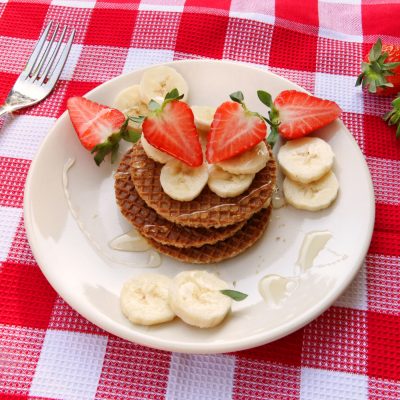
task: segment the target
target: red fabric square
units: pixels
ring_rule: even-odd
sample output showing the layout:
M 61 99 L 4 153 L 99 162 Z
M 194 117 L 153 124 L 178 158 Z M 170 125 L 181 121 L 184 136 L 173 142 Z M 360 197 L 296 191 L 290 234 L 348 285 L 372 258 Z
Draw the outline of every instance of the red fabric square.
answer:
M 8 2 L 0 20 L 0 36 L 18 37 L 26 39 L 32 39 L 37 40 L 39 37 L 42 30 L 44 20 L 49 6 L 45 4 L 37 2 L 26 3 L 18 2 Z
M 364 115 L 364 127 L 365 149 L 365 155 L 373 157 L 379 157 L 389 159 L 400 160 L 400 141 L 396 139 L 396 131 L 394 127 L 390 127 L 378 116 Z
M 386 35 L 399 36 L 399 24 L 398 17 L 400 14 L 400 4 L 395 4 L 394 2 L 386 3 L 381 2 L 378 4 L 362 4 L 362 15 L 363 31 L 364 35 L 371 35 L 375 34 L 380 35 Z
M 61 297 L 57 297 L 54 304 L 48 327 L 50 329 L 63 330 L 86 333 L 97 334 L 105 334 L 105 331 L 90 322 L 83 317 L 69 306 Z
M 400 277 L 399 258 L 395 257 L 376 255 L 369 255 L 366 259 L 367 271 L 368 305 L 368 309 L 372 311 L 382 312 L 390 314 L 395 314 L 399 315 L 400 309 Z
M 229 20 L 225 42 L 223 57 L 225 59 L 230 59 L 264 65 L 268 65 L 273 30 L 273 26 L 258 21 L 235 18 L 230 18 Z
M 223 10 L 229 12 L 231 1 L 232 0 L 186 0 L 185 4 L 185 8 L 188 7 L 198 7 L 213 8 Z
M 19 74 L 10 73 L 4 72 L 0 72 L 0 104 L 4 104 L 5 100 L 7 96 L 14 84 Z
M 391 315 L 368 311 L 368 318 L 368 376 L 385 379 L 400 380 L 400 366 L 399 362 L 400 358 L 400 315 Z
M 0 323 L 21 326 L 19 325 L 37 328 L 47 328 L 53 304 L 56 294 L 47 281 L 37 266 L 19 264 L 4 262 L 2 268 L 0 275 L 0 293 L 2 293 L 2 300 L 0 306 Z
M 251 349 L 246 350 L 236 353 L 236 356 L 241 358 L 258 360 L 263 361 L 268 361 L 276 363 L 293 365 L 296 366 L 301 366 L 301 357 L 303 337 L 303 330 L 301 329 L 292 334 L 272 343 Z
M 235 373 L 233 387 L 232 399 L 236 400 L 253 399 L 272 399 L 277 400 L 300 399 L 300 388 L 301 368 L 268 361 L 252 360 L 247 360 L 243 358 L 237 358 L 235 366 Z
M 28 395 L 30 386 L 34 375 L 37 362 L 38 362 L 45 335 L 45 330 L 11 326 L 0 326 L 0 347 L 1 351 L 0 374 L 0 398 L 5 399 L 12 395 L 16 399 L 21 398 Z
M 318 37 L 276 26 L 275 25 L 272 42 L 270 58 L 269 60 L 270 66 L 296 70 L 315 72 L 316 68 L 316 58 Z
M 169 12 L 139 11 L 136 21 L 134 32 L 131 41 L 131 47 L 141 48 L 158 49 L 174 50 L 181 17 L 181 13 Z
M 109 8 L 105 9 L 99 8 L 95 8 L 92 13 L 92 16 L 87 31 L 85 42 L 85 44 L 92 45 L 97 45 L 121 47 L 129 47 L 134 27 L 137 14 L 137 10 L 119 9 L 113 9 Z
M 103 82 L 121 74 L 123 70 L 128 53 L 128 48 L 101 46 L 84 46 L 81 52 L 80 57 L 74 70 L 73 79 L 80 81 L 92 81 Z
M 87 29 L 92 13 L 92 9 L 88 8 L 69 7 L 65 7 L 57 6 L 50 5 L 46 17 L 46 24 L 50 21 L 56 21 L 62 26 L 68 26 L 67 35 L 74 27 L 76 30 L 73 43 L 76 44 L 83 44 L 85 39 Z
M 24 186 L 29 167 L 31 162 L 28 160 L 4 157 L 0 157 L 0 206 L 17 207 L 21 208 L 23 204 Z
M 370 247 L 368 252 L 371 254 L 377 254 L 393 256 L 400 256 L 400 233 L 396 232 L 382 231 L 375 230 L 373 234 Z
M 12 244 L 7 257 L 7 261 L 11 263 L 16 263 L 25 264 L 36 265 L 36 261 L 32 253 L 30 246 L 28 242 L 24 225 L 24 221 L 22 217 L 18 227 L 15 234 Z
M 400 204 L 390 204 L 376 203 L 375 230 L 385 230 L 393 232 L 396 232 L 400 234 Z M 399 287 L 400 290 L 400 284 Z
M 73 80 L 68 82 L 67 88 L 63 103 L 60 108 L 60 111 L 63 112 L 67 109 L 66 108 L 67 99 L 74 96 L 82 96 L 99 85 L 101 83 L 99 82 L 85 82 Z
M 186 12 L 182 14 L 181 21 L 176 44 L 176 52 L 179 52 L 187 54 L 199 55 L 207 57 L 221 59 L 223 52 L 225 39 L 229 18 L 226 16 L 207 14 L 198 14 Z
M 319 72 L 328 73 L 338 75 L 344 75 L 355 76 L 359 74 L 360 72 L 362 57 L 362 44 L 360 43 L 335 40 L 319 37 L 317 50 L 316 71 Z
M 336 307 L 331 307 L 328 311 L 305 327 L 304 332 L 302 362 L 302 366 L 314 368 L 326 369 L 351 373 L 365 374 L 367 370 L 367 329 L 366 312 L 359 310 Z
M 292 21 L 308 25 L 318 26 L 318 0 L 311 0 L 303 1 L 300 6 L 298 0 L 275 0 L 275 17 L 285 19 Z
M 156 400 L 164 400 L 168 381 L 170 361 L 171 353 L 150 349 L 118 338 L 114 336 L 109 336 L 106 352 L 104 358 L 102 371 L 97 389 L 96 399 L 111 399 L 119 400 L 143 398 L 145 392 L 146 398 L 150 398 Z

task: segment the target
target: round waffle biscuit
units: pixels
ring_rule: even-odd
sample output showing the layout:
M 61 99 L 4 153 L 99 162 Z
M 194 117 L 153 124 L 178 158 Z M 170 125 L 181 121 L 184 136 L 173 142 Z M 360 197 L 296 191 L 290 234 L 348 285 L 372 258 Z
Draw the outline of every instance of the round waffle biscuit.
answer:
M 271 196 L 276 182 L 276 162 L 270 149 L 270 158 L 265 168 L 258 172 L 248 190 L 238 196 L 229 198 L 222 198 L 215 194 L 206 186 L 195 200 L 185 202 L 172 199 L 163 190 L 160 183 L 160 172 L 163 165 L 154 161 L 147 156 L 141 144 L 137 142 L 133 147 L 132 155 L 131 176 L 136 189 L 140 197 L 161 216 L 168 220 L 177 224 L 194 227 L 221 227 L 247 220 L 255 213 L 259 211 Z
M 206 245 L 197 248 L 193 247 L 189 248 L 179 248 L 172 246 L 167 246 L 150 239 L 149 242 L 159 252 L 184 262 L 199 264 L 207 264 L 219 262 L 236 256 L 243 252 L 254 244 L 260 238 L 267 227 L 271 211 L 271 205 L 268 208 L 264 208 L 249 219 L 242 229 L 229 238 L 211 245 Z
M 244 222 L 239 223 L 220 228 L 194 228 L 177 225 L 161 217 L 142 200 L 136 191 L 130 175 L 130 168 L 132 157 L 132 149 L 123 156 L 115 175 L 115 196 L 121 212 L 128 221 L 145 237 L 156 241 L 165 245 L 170 245 L 181 248 L 186 247 L 198 247 L 207 244 L 212 244 L 225 239 L 236 233 L 244 224 Z

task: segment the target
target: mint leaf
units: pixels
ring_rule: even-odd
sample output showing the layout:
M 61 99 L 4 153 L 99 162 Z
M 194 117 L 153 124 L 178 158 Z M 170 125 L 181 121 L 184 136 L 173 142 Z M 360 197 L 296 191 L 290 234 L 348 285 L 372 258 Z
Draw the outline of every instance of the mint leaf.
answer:
M 235 301 L 241 301 L 247 298 L 249 296 L 246 294 L 238 291 L 232 290 L 226 289 L 228 290 L 220 290 L 221 293 L 229 297 Z

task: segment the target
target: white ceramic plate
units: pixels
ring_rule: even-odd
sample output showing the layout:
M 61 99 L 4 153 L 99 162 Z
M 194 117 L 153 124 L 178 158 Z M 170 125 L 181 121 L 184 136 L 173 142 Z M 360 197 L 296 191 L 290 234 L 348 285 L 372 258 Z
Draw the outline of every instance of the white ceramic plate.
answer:
M 181 270 L 204 268 L 218 273 L 224 279 L 236 283 L 236 289 L 249 294 L 245 301 L 234 304 L 233 312 L 222 326 L 206 330 L 190 327 L 177 319 L 170 323 L 152 327 L 134 326 L 125 319 L 119 308 L 119 294 L 122 284 L 130 277 L 147 270 L 138 266 L 146 262 L 148 254 L 119 252 L 111 249 L 108 242 L 131 228 L 120 214 L 114 200 L 112 173 L 116 167 L 107 161 L 99 169 L 94 163 L 91 154 L 82 148 L 71 125 L 68 115 L 64 113 L 48 134 L 31 166 L 27 181 L 24 202 L 26 230 L 32 250 L 43 273 L 58 293 L 76 310 L 93 323 L 118 336 L 147 346 L 173 351 L 200 353 L 213 353 L 234 351 L 265 344 L 291 333 L 315 318 L 331 305 L 351 281 L 362 263 L 369 245 L 374 223 L 374 200 L 371 179 L 366 163 L 352 136 L 342 123 L 338 120 L 316 134 L 328 141 L 336 154 L 334 170 L 340 183 L 340 194 L 333 206 L 326 210 L 314 213 L 296 210 L 288 206 L 273 211 L 268 230 L 256 245 L 238 257 L 215 265 L 200 267 L 181 263 L 167 257 L 162 257 L 162 266 L 152 270 L 172 277 Z M 264 70 L 230 62 L 196 60 L 170 63 L 188 80 L 190 90 L 189 104 L 216 106 L 227 100 L 230 93 L 242 89 L 248 108 L 266 114 L 266 109 L 257 99 L 256 90 L 261 89 L 267 90 L 274 96 L 284 89 L 302 89 L 289 81 Z M 296 263 L 305 233 L 329 230 L 333 236 L 327 244 L 328 250 L 322 252 L 295 290 L 277 307 L 271 307 L 262 300 L 257 288 L 259 280 L 267 274 L 291 276 L 297 273 Z M 143 69 L 123 75 L 101 85 L 89 93 L 87 97 L 98 102 L 110 105 L 118 92 L 128 86 L 139 82 Z M 63 187 L 63 167 L 70 157 L 77 161 L 68 173 L 70 202 L 81 222 L 81 229 L 68 206 Z

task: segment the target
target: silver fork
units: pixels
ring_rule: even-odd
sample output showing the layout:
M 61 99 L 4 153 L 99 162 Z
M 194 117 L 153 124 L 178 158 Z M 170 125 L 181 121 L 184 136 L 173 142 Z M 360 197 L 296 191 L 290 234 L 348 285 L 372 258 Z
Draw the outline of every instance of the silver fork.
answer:
M 52 20 L 47 26 L 38 41 L 23 71 L 17 79 L 14 85 L 8 95 L 3 106 L 0 106 L 0 117 L 7 113 L 36 104 L 48 96 L 55 86 L 62 71 L 69 54 L 75 34 L 75 30 L 72 31 L 57 61 L 56 60 L 66 33 L 67 27 L 63 28 L 58 42 L 54 42 L 60 26 L 57 24 L 49 42 L 45 44 L 48 35 L 52 26 Z

